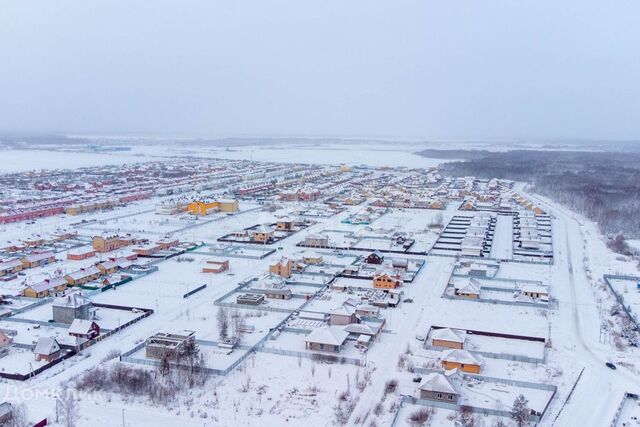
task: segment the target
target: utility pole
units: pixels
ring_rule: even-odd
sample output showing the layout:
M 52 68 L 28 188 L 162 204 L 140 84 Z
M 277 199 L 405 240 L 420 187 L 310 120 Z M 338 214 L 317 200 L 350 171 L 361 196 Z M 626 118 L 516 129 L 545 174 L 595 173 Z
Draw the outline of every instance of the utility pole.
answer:
M 123 407 L 122 410 L 122 427 L 125 427 L 125 411 Z

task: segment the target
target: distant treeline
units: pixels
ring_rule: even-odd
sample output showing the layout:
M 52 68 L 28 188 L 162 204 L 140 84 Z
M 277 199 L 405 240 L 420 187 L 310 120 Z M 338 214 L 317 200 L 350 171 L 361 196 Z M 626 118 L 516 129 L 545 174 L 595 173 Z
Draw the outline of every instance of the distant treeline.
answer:
M 541 151 L 519 150 L 504 152 L 494 152 L 478 151 L 479 155 L 468 155 L 470 151 L 460 150 L 457 155 L 451 150 L 446 155 L 455 158 L 469 160 L 445 163 L 443 167 L 445 172 L 454 176 L 476 176 L 482 178 L 491 178 L 496 177 L 514 180 L 532 182 L 534 191 L 565 205 L 597 222 L 604 233 L 611 234 L 623 233 L 627 237 L 640 237 L 640 154 L 631 152 L 621 153 L 603 152 L 555 151 Z M 431 152 L 422 155 L 433 157 Z

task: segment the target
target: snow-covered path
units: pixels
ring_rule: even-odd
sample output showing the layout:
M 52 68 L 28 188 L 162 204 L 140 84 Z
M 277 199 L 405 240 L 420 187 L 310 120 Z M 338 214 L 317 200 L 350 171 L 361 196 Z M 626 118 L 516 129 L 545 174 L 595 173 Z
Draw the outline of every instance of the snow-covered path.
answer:
M 491 258 L 498 259 L 511 259 L 513 256 L 513 217 L 510 215 L 498 215 L 490 254 Z
M 427 318 L 428 312 L 438 304 L 444 287 L 446 284 L 454 264 L 454 258 L 429 257 L 422 271 L 411 286 L 405 290 L 405 297 L 410 297 L 415 301 L 410 305 L 419 307 L 419 311 L 412 307 L 408 307 L 409 303 L 405 303 L 393 312 L 389 312 L 388 328 L 393 330 L 394 334 L 382 334 L 380 342 L 376 344 L 376 351 L 371 353 L 368 362 L 374 364 L 377 368 L 372 377 L 372 384 L 361 394 L 357 405 L 352 414 L 351 421 L 360 416 L 366 426 L 369 423 L 364 417 L 380 400 L 383 395 L 386 382 L 393 379 L 398 379 L 399 374 L 396 368 L 397 358 L 409 344 L 415 346 L 418 342 L 415 338 L 417 334 L 422 333 L 428 323 Z

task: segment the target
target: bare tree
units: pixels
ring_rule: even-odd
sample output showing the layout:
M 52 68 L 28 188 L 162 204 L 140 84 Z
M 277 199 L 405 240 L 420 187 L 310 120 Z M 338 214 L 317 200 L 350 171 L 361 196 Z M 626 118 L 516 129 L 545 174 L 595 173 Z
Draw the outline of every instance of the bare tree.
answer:
M 231 313 L 231 327 L 233 332 L 233 336 L 235 337 L 237 343 L 239 343 L 241 338 L 242 333 L 241 331 L 244 321 L 242 314 L 235 308 Z
M 219 336 L 221 340 L 225 340 L 228 336 L 229 324 L 227 309 L 223 307 L 219 307 L 216 317 L 219 332 Z
M 169 357 L 169 356 L 166 352 L 162 354 L 161 355 L 157 368 L 157 372 L 163 377 L 167 375 L 170 371 L 170 366 L 171 368 Z
M 56 401 L 56 403 L 62 425 L 66 427 L 75 427 L 79 417 L 79 406 L 74 394 L 67 389 L 63 389 Z
M 7 427 L 28 427 L 32 424 L 28 421 L 27 409 L 23 402 L 19 404 L 12 405 L 12 409 L 11 413 L 10 418 L 7 422 Z
M 455 422 L 455 427 L 473 427 L 477 424 L 477 420 L 470 407 L 468 406 L 462 406 L 459 412 Z
M 529 401 L 525 397 L 523 394 L 520 394 L 514 401 L 511 412 L 511 416 L 514 421 L 518 427 L 522 427 L 528 425 L 530 418 L 531 414 L 531 410 L 528 406 Z

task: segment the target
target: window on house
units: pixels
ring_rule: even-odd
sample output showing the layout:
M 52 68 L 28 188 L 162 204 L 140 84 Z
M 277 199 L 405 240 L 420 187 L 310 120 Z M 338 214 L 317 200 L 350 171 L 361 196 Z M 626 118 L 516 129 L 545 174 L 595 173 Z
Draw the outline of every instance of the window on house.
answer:
M 436 397 L 440 399 L 442 398 L 442 393 L 436 393 Z

